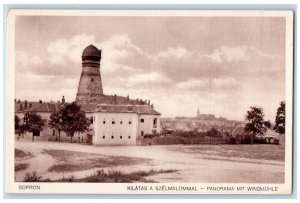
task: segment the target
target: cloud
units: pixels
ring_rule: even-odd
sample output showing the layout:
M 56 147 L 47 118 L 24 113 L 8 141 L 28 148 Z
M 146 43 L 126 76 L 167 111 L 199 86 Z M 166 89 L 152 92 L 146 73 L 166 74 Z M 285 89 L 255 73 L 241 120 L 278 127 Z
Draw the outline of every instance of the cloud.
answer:
M 188 52 L 187 50 L 181 47 L 173 48 L 174 47 L 170 47 L 165 51 L 161 52 L 156 55 L 159 57 L 167 57 L 165 58 L 171 57 L 175 57 L 180 58 L 186 55 Z
M 27 53 L 28 52 L 21 51 L 17 51 L 15 55 L 16 60 L 16 64 L 17 64 L 22 68 L 30 68 L 31 66 L 35 66 L 43 64 L 44 61 L 38 56 L 32 56 Z
M 209 56 L 212 60 L 219 63 L 226 62 L 232 62 L 236 61 L 247 60 L 246 53 L 246 52 L 248 48 L 247 46 L 228 47 L 227 47 L 223 46 L 218 49 L 214 50 L 214 52 L 210 55 Z
M 208 78 L 199 80 L 193 79 L 191 79 L 187 81 L 180 82 L 176 84 L 176 87 L 181 89 L 184 90 L 197 90 L 203 92 L 208 92 L 206 91 L 213 92 L 218 92 L 220 89 L 221 91 L 228 90 L 235 90 L 239 89 L 239 83 L 233 78 L 228 77 L 224 78 Z
M 95 40 L 95 36 L 94 35 L 90 35 L 82 34 L 83 35 L 78 35 L 74 36 L 70 39 L 58 39 L 53 42 L 51 42 L 47 48 L 47 51 L 49 55 L 49 59 L 52 64 L 55 64 L 64 65 L 69 61 L 76 63 L 80 62 L 81 60 L 81 54 L 84 48 L 88 45 L 93 44 Z
M 225 77 L 227 78 L 214 78 L 212 81 L 217 88 L 223 88 L 221 89 L 229 88 L 233 88 L 238 87 L 239 84 L 236 79 L 229 77 Z
M 197 89 L 205 87 L 208 85 L 208 81 L 206 80 L 207 81 L 199 80 L 192 79 L 190 80 L 181 82 L 177 84 L 176 83 L 176 87 L 183 89 Z
M 263 86 L 270 86 L 274 80 L 278 80 L 282 83 L 281 79 L 284 74 L 284 58 L 275 57 L 249 45 L 227 46 L 221 46 L 206 53 L 188 48 L 182 45 L 166 47 L 158 52 L 150 52 L 136 45 L 127 34 L 116 34 L 102 41 L 97 41 L 95 35 L 80 34 L 69 38 L 62 38 L 54 40 L 47 45 L 45 56 L 35 55 L 30 56 L 28 52 L 16 52 L 16 65 L 17 71 L 16 76 L 21 81 L 31 79 L 25 87 L 20 83 L 16 86 L 19 95 L 26 97 L 26 92 L 37 93 L 49 98 L 42 90 L 61 96 L 65 92 L 68 98 L 75 98 L 78 82 L 81 70 L 81 53 L 86 46 L 93 44 L 102 50 L 101 73 L 105 94 L 116 94 L 125 96 L 129 93 L 131 98 L 138 98 L 149 99 L 155 103 L 158 110 L 165 114 L 174 116 L 182 115 L 200 107 L 210 113 L 219 113 L 225 115 L 238 108 L 243 109 L 249 101 L 264 100 L 272 94 L 276 94 L 275 90 L 258 94 L 265 96 L 256 95 L 254 91 L 246 100 L 244 94 Z M 186 103 L 179 110 L 174 112 L 174 108 Z M 279 90 L 284 93 L 284 88 Z M 237 112 L 236 116 L 242 113 Z
M 150 83 L 165 82 L 169 82 L 170 80 L 170 79 L 158 73 L 152 72 L 153 73 L 142 74 L 138 74 L 131 77 L 129 77 L 129 83 L 136 84 Z

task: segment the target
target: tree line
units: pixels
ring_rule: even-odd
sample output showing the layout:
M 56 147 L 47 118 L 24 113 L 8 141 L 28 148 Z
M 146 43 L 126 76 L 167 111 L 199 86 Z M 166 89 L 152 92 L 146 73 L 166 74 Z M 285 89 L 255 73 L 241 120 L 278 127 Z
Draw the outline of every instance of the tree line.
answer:
M 85 112 L 81 110 L 81 107 L 74 102 L 66 105 L 57 112 L 53 112 L 50 116 L 48 123 L 49 127 L 54 130 L 58 133 L 58 140 L 60 143 L 60 134 L 63 130 L 70 138 L 72 143 L 73 136 L 77 133 L 81 133 L 89 131 L 89 127 L 91 122 L 86 116 Z M 246 122 L 244 132 L 251 136 L 251 145 L 257 135 L 264 135 L 267 130 L 271 128 L 271 121 L 264 121 L 264 116 L 263 109 L 259 107 L 253 106 L 247 112 L 245 118 Z M 21 119 L 15 114 L 15 131 L 18 132 L 18 138 L 25 133 L 28 132 L 32 133 L 32 141 L 34 141 L 34 136 L 38 136 L 40 132 L 43 128 L 45 124 L 43 120 L 39 114 L 35 112 L 26 112 L 22 118 L 23 122 L 21 124 Z M 285 103 L 286 102 L 282 101 L 277 109 L 277 113 L 275 119 L 275 124 L 273 128 L 277 133 L 281 134 L 285 134 Z M 219 135 L 219 133 L 214 127 L 205 133 L 205 135 L 212 137 Z M 181 136 L 191 136 L 185 134 L 180 133 Z
M 90 121 L 86 116 L 85 112 L 81 110 L 81 107 L 74 102 L 66 105 L 57 112 L 53 112 L 50 116 L 48 123 L 49 127 L 54 130 L 58 133 L 58 140 L 60 143 L 60 134 L 62 131 L 66 133 L 70 137 L 71 141 L 76 133 L 81 133 L 89 131 Z M 16 114 L 15 117 L 15 130 L 18 134 L 18 138 L 27 132 L 32 133 L 32 141 L 34 141 L 34 137 L 39 135 L 40 131 L 42 131 L 45 124 L 41 116 L 36 112 L 32 111 L 30 112 L 26 112 L 22 118 L 23 122 L 21 120 Z

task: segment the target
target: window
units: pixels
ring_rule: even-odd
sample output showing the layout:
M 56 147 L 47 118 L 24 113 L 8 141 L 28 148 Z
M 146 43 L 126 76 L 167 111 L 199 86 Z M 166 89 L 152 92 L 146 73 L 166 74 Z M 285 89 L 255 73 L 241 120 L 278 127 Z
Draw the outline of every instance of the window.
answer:
M 133 112 L 133 106 L 128 106 L 127 109 L 128 112 Z
M 115 124 L 115 121 L 112 121 L 112 124 Z
M 143 118 L 139 120 L 141 121 L 139 122 L 144 123 L 144 119 Z
M 122 121 L 120 121 L 120 124 L 122 124 Z
M 122 139 L 122 136 L 120 136 L 120 139 Z
M 111 139 L 114 139 L 114 136 L 111 136 Z
M 157 126 L 157 118 L 154 118 L 153 123 L 153 128 L 156 128 Z
M 132 136 L 128 136 L 128 139 L 132 138 L 130 137 Z
M 157 123 L 157 118 L 154 118 L 153 123 L 153 125 L 156 125 Z
M 141 131 L 141 135 L 143 138 L 144 135 L 144 131 Z
M 103 124 L 105 124 L 106 123 L 104 119 Z
M 105 136 L 103 136 L 103 139 L 105 139 Z
M 93 124 L 93 120 L 94 122 L 93 117 L 94 116 L 91 116 L 90 119 L 90 123 Z
M 133 124 L 131 123 L 133 122 L 129 121 L 129 125 Z

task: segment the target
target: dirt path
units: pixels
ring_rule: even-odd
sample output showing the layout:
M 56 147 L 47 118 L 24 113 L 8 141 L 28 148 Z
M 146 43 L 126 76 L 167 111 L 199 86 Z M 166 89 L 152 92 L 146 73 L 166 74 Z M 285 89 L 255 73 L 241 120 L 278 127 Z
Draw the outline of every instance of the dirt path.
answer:
M 128 173 L 140 170 L 161 169 L 174 169 L 179 170 L 174 173 L 164 174 L 160 174 L 147 178 L 159 182 L 184 182 L 213 183 L 217 182 L 238 183 L 279 183 L 284 181 L 284 161 L 250 159 L 235 157 L 227 157 L 217 156 L 216 154 L 208 155 L 208 153 L 201 154 L 201 150 L 195 151 L 191 150 L 186 153 L 186 149 L 198 148 L 195 145 L 191 146 L 174 145 L 162 146 L 109 146 L 105 147 L 84 145 L 65 143 L 43 142 L 37 142 L 33 143 L 24 141 L 16 142 L 16 148 L 27 151 L 34 155 L 35 157 L 24 162 L 31 164 L 28 169 L 16 173 L 16 175 L 19 181 L 27 171 L 36 171 L 44 177 L 54 179 L 71 176 L 82 177 L 93 173 L 100 168 L 93 168 L 86 170 L 62 173 L 48 172 L 48 169 L 57 162 L 53 157 L 43 153 L 43 149 L 62 150 L 73 151 L 85 153 L 94 153 L 107 156 L 119 156 L 149 159 L 153 160 L 149 163 L 119 166 L 100 167 L 106 171 L 117 170 Z M 214 151 L 215 147 L 213 145 L 210 150 Z

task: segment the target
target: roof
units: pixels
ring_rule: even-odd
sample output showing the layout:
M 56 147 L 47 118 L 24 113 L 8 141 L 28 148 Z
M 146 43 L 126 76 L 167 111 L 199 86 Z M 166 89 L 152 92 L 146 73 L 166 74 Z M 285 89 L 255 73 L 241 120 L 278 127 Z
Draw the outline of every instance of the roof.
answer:
M 48 102 L 41 102 L 43 103 L 37 102 L 27 102 L 27 106 L 25 109 L 25 102 L 15 102 L 15 112 L 26 112 L 30 111 L 41 112 L 54 112 L 58 111 L 64 106 L 62 103 Z
M 245 127 L 237 127 L 234 131 L 233 129 L 232 136 L 235 137 L 238 135 L 243 135 L 245 131 L 244 128 Z
M 123 105 L 103 104 L 89 103 L 87 104 L 78 104 L 81 106 L 81 110 L 85 111 L 86 112 L 100 112 L 121 113 L 136 113 L 140 115 L 162 115 L 151 107 L 151 106 L 143 104 L 144 105 L 133 105 L 127 104 Z M 57 103 L 53 102 L 41 102 L 43 103 L 35 102 L 27 102 L 27 108 L 25 108 L 25 102 L 15 102 L 15 112 L 18 113 L 22 113 L 30 111 L 41 112 L 48 112 L 50 113 L 58 111 L 65 105 L 68 103 L 63 104 L 58 102 Z M 21 108 L 22 105 L 22 110 Z
M 98 47 L 95 47 L 95 46 L 91 44 L 92 45 L 90 45 L 84 49 L 82 53 L 82 57 L 93 56 L 97 57 L 101 57 L 101 51 L 96 48 Z
M 97 108 L 89 112 L 96 112 L 115 113 L 136 113 L 140 115 L 160 115 L 160 113 L 154 110 L 154 109 L 147 105 L 98 105 Z
M 90 104 L 96 104 L 119 105 L 144 105 L 148 104 L 147 101 L 139 99 L 133 100 L 134 99 L 129 99 L 129 97 L 125 97 L 116 95 L 101 95 L 99 96 L 90 98 L 87 103 Z M 78 104 L 82 105 L 86 105 L 85 102 L 86 101 L 77 101 Z M 93 98 L 94 100 L 94 101 L 92 100 Z

